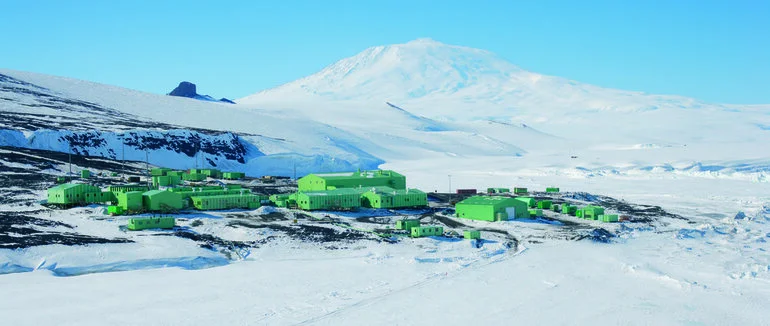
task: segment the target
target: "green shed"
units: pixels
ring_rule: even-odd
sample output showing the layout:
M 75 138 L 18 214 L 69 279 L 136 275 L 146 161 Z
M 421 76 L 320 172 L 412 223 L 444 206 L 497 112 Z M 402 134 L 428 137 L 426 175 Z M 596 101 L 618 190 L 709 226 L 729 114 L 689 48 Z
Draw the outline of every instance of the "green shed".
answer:
M 342 188 L 379 187 L 377 186 L 389 187 L 395 189 L 406 189 L 406 180 L 405 176 L 390 170 L 373 170 L 371 171 L 341 172 L 342 173 L 324 173 L 310 174 L 298 180 L 298 189 L 300 192 L 309 191 L 321 191 Z
M 463 237 L 466 239 L 479 239 L 481 238 L 480 231 L 478 230 L 464 230 L 463 233 Z
M 418 219 L 404 219 L 400 220 L 396 220 L 396 229 L 405 230 L 409 231 L 411 228 L 420 226 L 420 220 Z
M 221 175 L 221 171 L 217 169 L 202 169 L 201 171 L 200 169 L 200 174 L 202 174 L 208 177 L 217 178 L 219 178 Z
M 416 237 L 439 236 L 443 236 L 443 227 L 439 226 L 419 226 L 417 227 L 412 227 L 410 233 L 410 237 Z
M 570 215 L 575 216 L 577 211 L 578 210 L 576 206 L 565 203 L 566 204 L 562 204 L 561 210 L 562 214 L 566 214 Z
M 497 194 L 506 193 L 510 193 L 510 189 L 508 188 L 487 188 L 487 193 L 490 194 Z
M 114 205 L 109 205 L 111 206 L 107 206 L 107 210 L 109 215 L 121 215 L 123 212 L 122 207 Z
M 530 209 L 528 210 L 530 218 L 531 217 L 542 217 L 543 215 L 543 210 L 541 209 Z
M 150 170 L 151 176 L 155 177 L 156 176 L 165 176 L 172 170 L 168 168 L 153 168 Z
M 459 202 L 455 205 L 456 216 L 462 218 L 487 221 L 495 221 L 506 220 L 516 218 L 524 218 L 528 217 L 527 206 L 522 202 L 509 197 L 493 196 L 473 196 Z
M 81 178 L 90 178 L 91 176 L 91 172 L 89 170 L 85 169 L 83 170 L 81 170 Z
M 561 190 L 557 187 L 547 187 L 546 189 L 546 193 L 559 193 L 560 191 Z
M 536 206 L 540 209 L 550 209 L 552 205 L 552 201 L 548 200 L 541 200 L 543 201 L 538 201 Z
M 528 193 L 528 189 L 527 188 L 515 187 L 514 188 L 514 193 L 517 194 L 524 194 Z
M 603 214 L 598 216 L 598 220 L 604 222 L 618 222 L 619 220 L 619 216 L 615 214 Z
M 604 208 L 603 208 L 599 206 L 588 205 L 581 209 L 582 211 L 582 218 L 586 219 L 597 220 L 599 219 L 599 215 L 603 215 L 604 213 Z
M 362 203 L 360 204 L 364 207 L 379 208 L 395 208 L 418 207 L 423 207 L 428 205 L 426 193 L 416 189 L 395 189 L 388 187 L 371 187 L 361 194 Z
M 143 191 L 131 191 L 127 192 L 119 192 L 116 196 L 118 204 L 124 212 L 138 212 L 143 210 Z
M 180 194 L 163 190 L 151 190 L 143 193 L 143 204 L 146 209 L 150 211 L 159 211 L 166 212 L 179 210 L 183 208 L 183 199 Z
M 201 181 L 205 180 L 207 176 L 203 174 L 199 173 L 191 173 L 187 174 L 183 174 L 182 176 L 182 180 L 187 181 Z
M 138 217 L 136 218 L 130 218 L 128 221 L 127 228 L 132 231 L 148 229 L 170 229 L 175 227 L 175 217 Z
M 524 203 L 530 208 L 535 208 L 537 205 L 536 200 L 532 198 L 528 197 L 515 197 L 514 199 L 518 201 L 520 201 Z
M 299 192 L 296 195 L 296 202 L 299 208 L 306 210 L 324 210 L 353 209 L 361 206 L 361 194 L 358 190 L 341 188 L 339 189 L 323 191 Z
M 239 172 L 223 172 L 222 174 L 222 178 L 230 180 L 239 180 L 245 178 L 245 173 Z

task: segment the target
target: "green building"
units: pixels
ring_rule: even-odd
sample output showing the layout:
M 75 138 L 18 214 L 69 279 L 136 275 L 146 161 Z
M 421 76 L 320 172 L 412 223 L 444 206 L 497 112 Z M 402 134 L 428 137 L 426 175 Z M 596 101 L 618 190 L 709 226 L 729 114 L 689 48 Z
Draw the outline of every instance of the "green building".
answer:
M 619 216 L 615 214 L 603 214 L 598 216 L 598 220 L 604 222 L 618 222 L 619 220 Z
M 403 219 L 401 220 L 397 220 L 396 223 L 396 229 L 404 230 L 409 231 L 414 227 L 419 227 L 420 225 L 420 220 L 418 219 Z
M 538 201 L 536 207 L 540 209 L 550 209 L 552 205 L 552 201 L 548 200 L 541 200 L 543 201 Z
M 415 238 L 419 237 L 436 236 L 443 236 L 443 227 L 439 226 L 419 226 L 417 227 L 412 227 L 410 231 L 410 236 Z
M 229 180 L 239 180 L 245 178 L 245 173 L 239 172 L 223 172 L 222 174 L 222 178 Z
M 324 173 L 310 174 L 298 180 L 298 187 L 300 192 L 307 191 L 317 191 L 332 190 L 340 188 L 348 188 L 389 187 L 395 189 L 406 189 L 406 180 L 405 176 L 390 170 L 374 170 L 372 171 L 342 172 L 340 173 Z
M 152 183 L 155 188 L 162 186 L 165 187 L 175 186 L 180 184 L 182 183 L 182 179 L 178 176 L 167 175 L 165 176 L 153 176 L 152 179 Z
M 150 170 L 150 172 L 151 176 L 155 177 L 156 176 L 165 176 L 172 170 L 168 168 L 154 168 Z
M 108 213 L 110 215 L 119 215 L 123 214 L 123 212 L 122 207 L 114 205 L 111 205 L 107 207 Z
M 531 217 L 542 217 L 543 215 L 543 210 L 541 209 L 534 209 L 534 208 L 528 210 L 530 218 Z
M 83 169 L 85 170 L 81 170 L 81 178 L 90 178 L 91 176 L 91 172 L 89 170 Z
M 395 189 L 388 187 L 373 187 L 363 190 L 367 190 L 361 194 L 361 206 L 373 208 L 395 208 L 418 207 L 423 207 L 428 205 L 426 193 L 416 189 Z
M 128 192 L 119 192 L 116 196 L 118 204 L 117 206 L 120 206 L 124 212 L 138 212 L 143 211 L 143 193 L 146 191 L 130 191 Z
M 546 189 L 546 193 L 559 193 L 560 191 L 561 190 L 557 187 L 547 187 Z
M 478 230 L 464 230 L 463 233 L 463 237 L 466 239 L 479 239 L 481 238 L 480 231 Z
M 584 219 L 597 220 L 599 219 L 599 215 L 603 215 L 604 213 L 604 208 L 598 206 L 588 205 L 579 210 L 583 212 L 579 215 Z
M 49 204 L 66 205 L 86 204 L 87 203 L 102 202 L 101 200 L 103 195 L 99 188 L 91 185 L 66 183 L 52 187 L 47 190 L 47 201 Z
M 487 193 L 490 194 L 497 194 L 506 193 L 510 193 L 510 189 L 508 188 L 487 188 Z
M 358 190 L 341 188 L 339 189 L 324 191 L 319 191 L 299 192 L 293 195 L 298 207 L 304 210 L 329 210 L 350 209 L 359 208 L 361 205 L 361 194 Z
M 529 208 L 535 208 L 537 205 L 537 203 L 535 199 L 528 197 L 515 197 L 514 199 L 518 201 L 524 202 Z
M 183 208 L 183 199 L 180 194 L 163 190 L 150 190 L 142 194 L 143 205 L 146 210 L 153 211 L 160 211 L 164 212 L 177 211 Z
M 190 197 L 195 208 L 201 210 L 217 210 L 241 208 L 255 209 L 260 207 L 261 198 L 260 196 L 248 193 L 248 194 L 205 196 L 196 196 Z
M 491 221 L 498 221 L 516 218 L 524 218 L 528 217 L 527 207 L 525 203 L 509 197 L 491 196 L 472 196 L 456 204 L 455 209 L 457 217 L 476 220 Z
M 199 173 L 204 175 L 208 177 L 215 178 L 219 178 L 221 175 L 221 171 L 217 169 L 201 169 Z
M 528 189 L 526 188 L 514 187 L 514 193 L 517 194 L 524 194 L 528 193 Z
M 147 186 L 143 185 L 114 185 L 108 187 L 108 191 L 112 192 L 113 194 L 117 195 L 117 193 L 126 192 L 130 192 L 137 191 L 144 192 L 149 190 Z
M 275 194 L 270 196 L 269 195 L 269 199 L 275 206 L 280 207 L 287 207 L 289 203 L 290 194 Z
M 175 217 L 137 217 L 135 218 L 130 218 L 128 221 L 127 228 L 132 231 L 148 229 L 170 229 L 175 227 Z
M 564 203 L 561 208 L 561 212 L 564 214 L 575 216 L 577 211 L 578 210 L 576 206 L 568 204 L 569 203 Z
M 184 173 L 186 174 L 182 174 L 182 180 L 187 181 L 202 181 L 206 179 L 206 175 L 199 173 Z

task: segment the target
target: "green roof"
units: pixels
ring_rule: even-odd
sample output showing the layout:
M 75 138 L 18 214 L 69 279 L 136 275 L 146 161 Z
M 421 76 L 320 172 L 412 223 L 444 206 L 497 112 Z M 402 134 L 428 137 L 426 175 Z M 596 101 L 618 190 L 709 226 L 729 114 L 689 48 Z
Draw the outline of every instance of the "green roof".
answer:
M 312 197 L 320 196 L 337 195 L 346 195 L 344 194 L 353 195 L 351 194 L 359 195 L 367 190 L 355 188 L 338 188 L 338 189 L 322 191 L 310 191 L 300 192 L 303 194 Z
M 64 183 L 66 184 L 61 184 L 51 188 L 48 189 L 51 190 L 64 190 L 80 186 L 83 186 L 83 184 L 78 184 L 68 183 Z
M 500 196 L 474 196 L 466 199 L 456 204 L 471 205 L 493 205 L 504 202 L 513 200 L 513 198 Z
M 373 186 L 371 187 L 361 187 L 359 192 L 367 192 L 372 191 L 376 193 L 392 194 L 395 192 L 396 194 L 417 193 L 425 193 L 418 189 L 394 189 L 390 187 L 384 186 Z

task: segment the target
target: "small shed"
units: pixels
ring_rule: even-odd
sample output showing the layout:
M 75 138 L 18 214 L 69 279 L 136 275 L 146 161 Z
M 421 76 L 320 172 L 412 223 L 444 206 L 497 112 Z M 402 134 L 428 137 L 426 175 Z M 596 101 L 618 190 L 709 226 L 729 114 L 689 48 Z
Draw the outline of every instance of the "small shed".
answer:
M 550 209 L 552 205 L 552 201 L 550 200 L 540 200 L 542 201 L 538 201 L 536 206 L 540 209 Z
M 81 170 L 81 178 L 90 178 L 91 176 L 91 172 L 89 170 L 85 169 L 83 170 Z
M 245 173 L 239 172 L 223 172 L 222 174 L 222 178 L 229 180 L 239 180 L 244 178 L 245 177 Z
M 514 193 L 517 194 L 524 194 L 528 193 L 528 189 L 527 188 L 519 187 L 514 187 Z
M 581 209 L 582 211 L 582 218 L 586 219 L 597 220 L 599 219 L 599 215 L 603 215 L 604 213 L 604 208 L 598 206 L 589 205 Z
M 560 191 L 561 190 L 557 187 L 547 187 L 546 189 L 546 193 L 559 193 Z
M 411 228 L 410 235 L 412 237 L 416 237 L 439 236 L 443 235 L 443 227 L 439 226 L 420 226 Z
M 478 230 L 464 230 L 463 233 L 463 237 L 466 239 L 479 239 L 481 238 L 480 231 Z
M 420 220 L 418 219 L 404 219 L 400 220 L 396 220 L 396 229 L 405 230 L 410 231 L 411 228 L 420 226 Z

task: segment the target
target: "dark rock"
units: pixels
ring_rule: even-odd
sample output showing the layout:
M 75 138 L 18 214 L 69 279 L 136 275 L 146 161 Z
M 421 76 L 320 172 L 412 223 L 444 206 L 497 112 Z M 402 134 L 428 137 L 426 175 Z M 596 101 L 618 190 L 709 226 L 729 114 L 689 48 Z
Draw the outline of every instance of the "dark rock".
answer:
M 236 104 L 235 102 L 226 98 L 222 98 L 218 101 L 232 104 Z
M 197 96 L 196 85 L 187 81 L 183 81 L 174 89 L 167 95 L 174 96 L 193 98 Z

